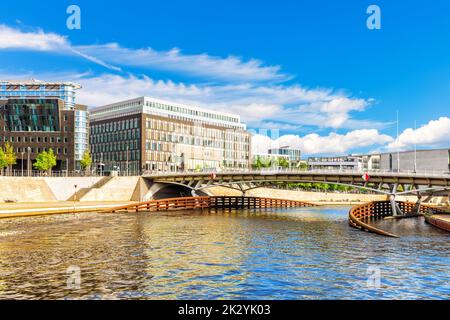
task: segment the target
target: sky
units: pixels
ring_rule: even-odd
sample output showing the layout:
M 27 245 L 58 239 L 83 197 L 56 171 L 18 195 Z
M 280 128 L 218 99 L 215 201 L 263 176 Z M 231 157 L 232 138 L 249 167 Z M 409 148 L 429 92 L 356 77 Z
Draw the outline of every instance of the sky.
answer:
M 24 0 L 0 2 L 0 79 L 35 79 L 53 81 L 73 81 L 83 85 L 76 102 L 94 107 L 144 95 L 191 105 L 239 114 L 253 134 L 252 147 L 254 152 L 266 152 L 267 148 L 285 145 L 300 148 L 304 155 L 336 155 L 400 150 L 450 147 L 450 2 L 446 0 L 423 1 L 341 0 L 242 1 L 232 0 L 198 1 L 153 0 L 149 1 L 89 1 L 79 0 L 37 1 Z M 372 30 L 367 27 L 369 5 L 379 6 L 381 28 Z M 68 29 L 67 21 L 72 15 L 66 11 L 71 4 L 80 7 L 80 29 Z M 399 133 L 397 137 L 397 111 Z

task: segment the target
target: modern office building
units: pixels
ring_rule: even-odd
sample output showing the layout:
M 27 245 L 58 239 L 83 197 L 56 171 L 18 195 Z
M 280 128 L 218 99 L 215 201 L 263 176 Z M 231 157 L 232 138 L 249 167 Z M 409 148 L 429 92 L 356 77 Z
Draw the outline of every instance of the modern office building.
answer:
M 250 164 L 250 135 L 246 130 L 246 125 L 241 122 L 239 116 L 147 97 L 141 97 L 120 102 L 92 109 L 90 116 L 90 138 L 93 160 L 106 171 L 118 169 L 122 171 L 128 170 L 132 172 L 145 171 L 175 171 L 228 168 L 248 168 Z
M 56 98 L 62 100 L 64 103 L 64 109 L 74 109 L 76 100 L 76 91 L 82 87 L 78 84 L 70 82 L 46 82 L 34 79 L 29 80 L 0 80 L 0 100 L 3 100 L 11 98 L 19 99 L 30 98 L 40 99 L 49 98 Z
M 307 161 L 309 169 L 314 170 L 362 170 L 363 166 L 362 157 L 360 156 L 350 156 L 319 157 L 309 157 Z
M 343 170 L 378 171 L 397 172 L 400 165 L 400 172 L 425 172 L 446 173 L 450 173 L 450 148 L 445 149 L 438 149 L 396 152 L 382 153 L 363 155 L 338 156 L 334 157 L 312 157 L 308 158 L 308 169 Z
M 18 170 L 25 170 L 32 169 L 32 163 L 41 151 L 52 148 L 57 157 L 57 164 L 54 170 L 80 170 L 80 161 L 85 151 L 89 149 L 89 141 L 88 114 L 87 107 L 75 103 L 75 91 L 81 88 L 78 84 L 70 83 L 43 82 L 35 80 L 27 81 L 0 81 L 0 145 L 10 142 L 16 152 L 17 158 L 17 164 L 12 168 Z
M 301 150 L 299 149 L 293 148 L 289 146 L 281 146 L 283 147 L 276 148 L 272 148 L 268 150 L 268 153 L 272 155 L 281 156 L 287 156 L 288 159 L 291 164 L 295 166 L 296 165 L 301 162 Z
M 381 169 L 381 155 L 379 154 L 370 154 L 361 156 L 362 164 L 362 168 L 364 171 L 379 170 Z
M 382 153 L 380 155 L 380 166 L 381 170 L 388 171 L 397 172 L 400 167 L 400 172 L 425 172 L 446 173 L 450 173 L 450 148 L 444 149 L 436 149 L 398 152 Z

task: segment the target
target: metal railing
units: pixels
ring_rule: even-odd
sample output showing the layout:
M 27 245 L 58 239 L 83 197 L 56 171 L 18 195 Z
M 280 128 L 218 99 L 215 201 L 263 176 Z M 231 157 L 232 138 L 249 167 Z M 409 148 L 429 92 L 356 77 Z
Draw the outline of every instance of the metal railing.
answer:
M 128 173 L 124 171 L 122 172 L 114 172 L 112 175 L 111 172 L 103 172 L 101 173 L 97 171 L 90 172 L 82 171 L 77 171 L 57 170 L 49 172 L 50 171 L 26 170 L 5 170 L 2 172 L 0 172 L 0 176 L 19 177 L 88 177 L 113 176 L 138 176 L 143 173 L 140 171 L 129 171 Z
M 407 177 L 450 177 L 450 172 L 445 172 L 438 170 L 416 170 L 418 171 L 406 170 L 395 171 L 389 170 L 359 170 L 343 169 L 339 170 L 321 169 L 312 169 L 284 168 L 274 168 L 252 169 L 228 169 L 211 170 L 206 170 L 166 171 L 162 170 L 156 171 L 143 171 L 142 174 L 150 176 L 155 175 L 159 176 L 164 175 L 193 175 L 218 174 L 224 175 L 225 174 L 236 174 L 240 173 L 247 174 L 260 174 L 264 175 L 289 173 L 292 174 L 336 174 L 362 175 L 366 173 L 370 175 L 402 176 Z
M 239 168 L 192 170 L 180 170 L 176 171 L 162 170 L 115 171 L 111 172 L 88 171 L 77 170 L 79 171 L 66 171 L 68 170 L 56 171 L 18 170 L 6 170 L 0 171 L 0 176 L 29 177 L 71 177 L 111 176 L 142 176 L 188 175 L 222 174 L 250 174 L 273 175 L 286 173 L 293 174 L 335 174 L 340 175 L 344 174 L 355 175 L 362 175 L 367 172 L 370 175 L 400 176 L 407 177 L 439 177 L 450 178 L 450 172 L 445 172 L 437 170 L 419 170 L 415 171 L 407 170 L 400 170 L 400 172 L 388 170 L 362 170 L 342 169 L 338 170 L 324 169 L 313 169 L 283 168 L 278 168 L 245 169 Z

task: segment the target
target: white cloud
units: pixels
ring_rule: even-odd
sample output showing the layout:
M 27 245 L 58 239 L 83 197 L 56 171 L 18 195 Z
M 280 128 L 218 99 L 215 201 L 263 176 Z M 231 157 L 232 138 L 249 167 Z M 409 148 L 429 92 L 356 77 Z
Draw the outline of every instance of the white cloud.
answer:
M 53 33 L 46 33 L 41 30 L 30 32 L 26 32 L 11 28 L 5 25 L 0 25 L 0 49 L 21 49 L 37 51 L 65 50 L 69 49 L 70 45 L 66 38 L 60 35 Z
M 248 81 L 252 82 L 267 81 L 276 82 L 288 80 L 290 77 L 280 72 L 280 66 L 265 66 L 262 61 L 255 59 L 245 61 L 238 57 L 230 56 L 225 58 L 204 54 L 184 54 L 177 48 L 167 51 L 158 51 L 151 48 L 139 49 L 124 48 L 115 43 L 96 45 L 72 45 L 66 37 L 55 33 L 47 33 L 41 30 L 27 32 L 22 30 L 4 25 L 0 25 L 0 49 L 16 49 L 32 51 L 43 51 L 61 54 L 77 55 L 112 70 L 121 71 L 121 69 L 113 64 L 159 70 L 171 71 L 188 74 L 192 76 L 199 76 L 215 80 L 238 81 Z
M 304 136 L 294 135 L 284 135 L 276 139 L 272 139 L 267 136 L 257 134 L 252 137 L 252 148 L 253 152 L 264 153 L 271 147 L 289 146 L 301 149 L 303 154 L 344 154 L 354 149 L 362 148 L 377 145 L 383 145 L 393 141 L 393 138 L 385 134 L 381 134 L 375 129 L 363 129 L 361 130 L 354 130 L 343 134 L 331 133 L 325 136 L 321 136 L 315 133 L 309 134 Z
M 82 53 L 70 44 L 66 37 L 53 33 L 46 33 L 40 29 L 36 31 L 27 32 L 9 27 L 5 25 L 0 25 L 0 50 L 17 50 L 34 51 L 49 52 L 54 54 L 71 55 L 76 55 L 114 71 L 121 71 L 119 67 L 114 66 L 88 54 Z
M 243 120 L 249 123 L 252 127 L 275 128 L 288 130 L 305 126 L 358 129 L 365 128 L 380 128 L 383 124 L 366 120 L 352 121 L 349 114 L 353 109 L 346 106 L 344 101 L 356 105 L 364 105 L 364 100 L 346 97 L 321 89 L 309 90 L 296 86 L 278 86 L 243 84 L 215 85 L 188 84 L 157 80 L 144 76 L 139 77 L 132 75 L 125 76 L 108 74 L 98 76 L 92 75 L 85 75 L 78 77 L 74 74 L 65 76 L 67 80 L 73 80 L 82 84 L 83 88 L 79 93 L 79 102 L 92 106 L 102 105 L 143 95 L 209 108 L 217 110 L 240 114 Z M 326 106 L 322 112 L 318 105 L 323 104 L 334 104 L 336 99 L 342 106 L 342 110 L 336 113 L 328 111 Z M 343 116 L 346 120 L 340 121 L 338 116 Z M 364 107 L 358 107 L 360 111 Z
M 415 144 L 420 147 L 431 147 L 450 146 L 450 117 L 440 117 L 439 119 L 430 121 L 426 124 L 416 129 L 409 128 L 403 131 L 396 140 L 390 143 L 387 147 L 388 150 L 404 150 L 409 149 L 415 145 Z
M 280 73 L 280 66 L 266 66 L 260 61 L 254 59 L 247 61 L 234 57 L 223 58 L 211 56 L 206 54 L 190 55 L 183 54 L 177 49 L 166 51 L 157 51 L 153 49 L 126 49 L 117 44 L 108 44 L 77 46 L 71 44 L 66 37 L 53 33 L 46 33 L 41 30 L 27 32 L 0 24 L 0 49 L 9 49 L 43 51 L 58 54 L 76 55 L 115 71 L 121 71 L 121 68 L 113 64 L 168 70 L 200 76 L 211 79 L 229 80 L 225 83 L 188 84 L 157 80 L 148 77 L 122 73 L 118 74 L 86 75 L 66 74 L 66 78 L 39 75 L 34 77 L 50 80 L 76 80 L 84 86 L 79 95 L 79 102 L 93 107 L 144 95 L 240 114 L 243 120 L 253 127 L 272 128 L 277 127 L 281 130 L 291 130 L 305 126 L 314 126 L 322 128 L 343 128 L 352 130 L 367 128 L 382 129 L 386 124 L 364 119 L 358 120 L 352 119 L 353 113 L 363 111 L 371 104 L 371 99 L 354 98 L 345 93 L 322 88 L 308 89 L 297 84 L 287 85 L 278 84 L 287 77 Z
M 288 80 L 290 77 L 280 72 L 280 66 L 267 66 L 261 61 L 256 59 L 252 59 L 245 61 L 238 57 L 234 56 L 222 57 L 212 56 L 205 53 L 201 54 L 183 54 L 180 49 L 176 48 L 166 51 L 157 51 L 152 48 L 138 49 L 123 48 L 117 42 L 103 45 L 96 45 L 78 46 L 77 49 L 92 56 L 100 57 L 103 60 L 122 65 L 151 69 L 164 70 L 188 73 L 189 75 L 205 77 L 215 80 L 242 81 L 270 81 L 275 82 Z

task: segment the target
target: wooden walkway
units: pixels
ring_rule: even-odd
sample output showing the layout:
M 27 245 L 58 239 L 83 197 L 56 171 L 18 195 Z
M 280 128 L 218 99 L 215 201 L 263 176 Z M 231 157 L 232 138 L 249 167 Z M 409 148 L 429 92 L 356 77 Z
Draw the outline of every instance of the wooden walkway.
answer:
M 440 229 L 450 232 L 450 214 L 437 214 L 429 216 L 425 216 L 426 222 Z
M 396 235 L 374 227 L 368 224 L 368 222 L 390 216 L 392 216 L 392 208 L 389 201 L 375 201 L 352 207 L 349 213 L 349 224 L 353 227 L 366 231 L 371 232 L 390 237 L 399 237 Z M 407 216 L 408 214 L 412 215 L 416 204 L 412 202 L 397 202 L 402 212 Z M 422 204 L 419 208 L 419 214 L 421 215 L 444 212 L 444 210 L 431 206 Z
M 317 206 L 307 202 L 282 199 L 255 197 L 225 196 L 201 196 L 199 197 L 190 197 L 170 198 L 137 203 L 116 207 L 105 210 L 105 212 L 138 212 L 145 211 L 149 212 L 154 211 L 182 210 L 205 209 L 240 209 L 263 208 L 269 208 L 282 207 L 286 208 L 291 207 L 306 207 Z

